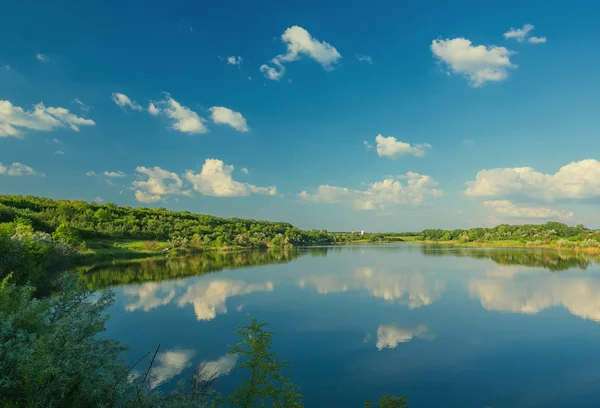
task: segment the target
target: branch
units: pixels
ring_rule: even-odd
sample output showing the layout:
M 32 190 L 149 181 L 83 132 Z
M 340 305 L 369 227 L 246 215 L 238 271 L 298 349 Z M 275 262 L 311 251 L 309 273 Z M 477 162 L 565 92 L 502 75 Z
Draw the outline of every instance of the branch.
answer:
M 148 368 L 141 383 L 137 389 L 136 393 L 136 397 L 138 401 L 142 404 L 141 398 L 140 396 L 141 390 L 144 385 L 151 370 L 157 354 L 160 348 L 160 344 L 158 344 L 157 348 L 154 353 Z

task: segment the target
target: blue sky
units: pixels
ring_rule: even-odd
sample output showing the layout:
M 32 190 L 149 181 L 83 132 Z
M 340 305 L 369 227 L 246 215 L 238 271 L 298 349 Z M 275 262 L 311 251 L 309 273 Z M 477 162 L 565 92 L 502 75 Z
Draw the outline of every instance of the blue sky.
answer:
M 600 228 L 597 206 L 600 197 L 599 126 L 598 34 L 593 29 L 600 14 L 600 6 L 575 7 L 566 2 L 508 1 L 502 3 L 462 2 L 309 2 L 300 4 L 227 2 L 85 2 L 13 2 L 4 6 L 0 21 L 0 52 L 0 193 L 23 194 L 185 210 L 216 215 L 287 221 L 304 228 L 336 230 L 403 231 L 435 227 L 456 228 L 554 220 Z

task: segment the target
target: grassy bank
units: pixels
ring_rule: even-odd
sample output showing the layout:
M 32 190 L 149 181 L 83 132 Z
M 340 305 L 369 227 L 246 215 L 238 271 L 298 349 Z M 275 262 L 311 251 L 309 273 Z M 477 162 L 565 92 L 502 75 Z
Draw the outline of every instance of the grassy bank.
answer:
M 444 245 L 461 248 L 493 248 L 536 249 L 554 249 L 564 251 L 569 251 L 596 254 L 600 253 L 600 246 L 596 246 L 585 241 L 577 242 L 561 240 L 546 242 L 525 242 L 518 240 L 504 240 L 484 241 L 464 242 L 457 240 L 445 240 L 441 241 L 433 240 L 424 240 L 419 237 L 403 237 L 405 242 L 427 245 Z

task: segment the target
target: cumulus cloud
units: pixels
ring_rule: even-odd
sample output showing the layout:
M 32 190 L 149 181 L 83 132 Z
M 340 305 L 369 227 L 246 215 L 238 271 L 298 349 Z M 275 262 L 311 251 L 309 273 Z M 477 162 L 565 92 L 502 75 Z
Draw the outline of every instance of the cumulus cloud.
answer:
M 270 281 L 252 284 L 242 280 L 216 279 L 200 279 L 192 284 L 174 281 L 160 282 L 150 282 L 135 286 L 131 286 L 124 289 L 124 293 L 130 301 L 124 309 L 131 312 L 137 310 L 148 311 L 174 302 L 180 307 L 192 305 L 198 320 L 212 320 L 219 314 L 227 313 L 226 303 L 229 298 L 257 292 L 272 292 L 274 288 L 274 283 Z
M 50 61 L 50 58 L 46 55 L 42 53 L 38 53 L 37 55 L 36 53 L 36 59 L 37 59 L 41 62 L 45 63 Z
M 243 173 L 248 174 L 249 174 L 249 170 L 246 168 L 242 168 L 240 169 Z
M 469 289 L 471 296 L 480 300 L 482 307 L 489 310 L 529 314 L 535 314 L 545 309 L 556 307 L 563 307 L 573 315 L 583 319 L 588 319 L 600 323 L 600 280 L 592 274 L 582 274 L 574 271 L 567 274 L 556 274 L 545 271 L 522 269 L 507 275 L 489 274 L 485 278 L 473 279 L 469 282 Z
M 364 62 L 371 65 L 373 64 L 372 58 L 369 56 L 361 54 L 356 54 L 356 58 L 361 62 Z
M 148 180 L 135 180 L 132 184 L 135 189 L 135 196 L 138 201 L 144 203 L 154 203 L 162 199 L 165 195 L 172 194 L 182 194 L 181 189 L 183 185 L 182 179 L 175 173 L 163 169 L 157 166 L 153 168 L 148 168 L 139 166 L 134 170 L 142 176 L 146 176 Z
M 372 296 L 391 303 L 406 304 L 411 309 L 433 304 L 440 297 L 444 287 L 443 282 L 432 276 L 417 272 L 404 270 L 400 271 L 391 271 L 367 267 L 361 267 L 350 273 L 308 273 L 299 280 L 298 285 L 303 288 L 313 286 L 319 294 L 324 294 L 365 290 Z
M 534 219 L 547 219 L 570 220 L 573 218 L 573 212 L 553 210 L 549 208 L 541 207 L 519 207 L 508 200 L 488 200 L 483 203 L 485 207 L 491 208 L 496 213 L 513 218 Z
M 383 350 L 385 348 L 396 348 L 399 343 L 404 343 L 409 342 L 415 338 L 423 338 L 427 337 L 428 329 L 426 325 L 419 325 L 415 328 L 405 328 L 399 325 L 379 325 L 377 332 L 377 341 L 376 346 L 379 351 Z
M 285 68 L 284 64 L 295 61 L 304 56 L 311 58 L 320 64 L 326 70 L 332 70 L 342 57 L 336 49 L 336 48 L 326 42 L 321 42 L 314 38 L 308 31 L 301 27 L 297 26 L 292 26 L 284 31 L 281 37 L 282 42 L 287 45 L 287 53 L 278 55 L 270 61 L 271 65 L 264 64 L 260 68 L 260 70 L 266 78 L 273 80 L 279 80 L 285 75 Z
M 369 184 L 367 190 L 356 190 L 337 186 L 321 185 L 313 195 L 303 190 L 298 196 L 308 201 L 332 204 L 343 204 L 348 205 L 358 210 L 382 210 L 391 206 L 404 205 L 417 207 L 423 204 L 425 196 L 430 195 L 434 197 L 439 197 L 443 194 L 441 190 L 434 188 L 439 183 L 429 176 L 411 172 L 396 178 L 387 178 L 382 181 Z M 407 180 L 404 184 L 400 180 Z
M 104 176 L 112 178 L 117 178 L 126 177 L 126 174 L 121 171 L 115 171 L 117 172 L 111 171 L 104 171 L 103 174 Z
M 207 133 L 208 129 L 205 125 L 206 120 L 190 109 L 176 101 L 167 93 L 165 99 L 154 103 L 150 103 L 148 110 L 150 114 L 155 115 L 162 114 L 171 120 L 172 123 L 171 128 L 178 131 L 190 134 Z
M 195 173 L 190 170 L 186 171 L 184 178 L 192 184 L 194 190 L 199 192 L 204 195 L 222 197 L 247 196 L 252 194 L 277 195 L 276 187 L 272 186 L 266 187 L 260 187 L 247 183 L 235 181 L 231 176 L 235 166 L 229 165 L 225 165 L 223 161 L 216 159 L 206 159 L 204 164 L 200 173 Z
M 211 320 L 215 318 L 217 314 L 223 314 L 227 312 L 226 302 L 228 298 L 256 292 L 272 292 L 274 288 L 273 282 L 269 281 L 265 283 L 250 284 L 244 281 L 239 281 L 220 279 L 215 279 L 208 281 L 202 281 L 197 284 L 188 286 L 186 293 L 179 297 L 177 301 L 180 308 L 190 303 L 193 306 L 195 314 L 198 320 Z
M 408 154 L 411 154 L 417 157 L 423 157 L 425 154 L 425 148 L 432 148 L 429 143 L 414 145 L 399 141 L 394 136 L 385 137 L 380 134 L 376 136 L 376 144 L 377 152 L 380 157 L 394 158 Z M 365 146 L 369 147 L 369 143 L 365 143 Z
M 232 110 L 224 107 L 220 107 L 214 106 L 209 109 L 211 113 L 211 118 L 215 124 L 224 124 L 228 125 L 241 132 L 247 132 L 250 130 L 247 124 L 246 120 L 241 113 Z
M 56 153 L 54 154 L 60 155 L 64 155 L 64 152 L 62 150 L 58 150 L 54 152 Z
M 160 283 L 148 282 L 137 286 L 128 286 L 123 289 L 123 293 L 127 296 L 137 298 L 137 302 L 129 303 L 125 306 L 125 310 L 130 312 L 138 310 L 149 311 L 157 307 L 169 304 L 174 298 L 176 294 L 176 285 L 171 282 L 164 282 Z
M 238 355 L 225 355 L 216 360 L 212 361 L 204 361 L 200 363 L 199 378 L 204 381 L 210 381 L 222 376 L 228 375 L 235 366 L 238 359 Z
M 195 353 L 193 350 L 185 349 L 175 349 L 160 353 L 156 357 L 155 364 L 152 368 L 149 384 L 150 389 L 154 389 L 161 384 L 170 380 L 181 373 L 185 369 L 191 366 L 192 364 L 191 360 Z
M 227 65 L 228 64 L 233 65 L 240 66 L 242 62 L 242 57 L 240 56 L 230 56 L 226 58 Z
M 123 108 L 129 107 L 130 108 L 137 111 L 141 111 L 143 109 L 141 105 L 137 104 L 136 102 L 132 100 L 126 95 L 122 93 L 120 93 L 116 92 L 112 94 L 112 99 L 114 103 Z
M 25 111 L 22 107 L 14 106 L 9 100 L 0 100 L 0 138 L 5 137 L 12 137 L 21 138 L 23 134 L 23 129 L 42 131 L 52 131 L 67 126 L 78 133 L 80 126 L 92 126 L 96 124 L 93 120 L 80 117 L 61 107 L 46 107 L 43 103 L 35 104 L 33 111 Z
M 39 175 L 43 176 L 43 174 L 38 173 L 31 167 L 21 163 L 15 162 L 9 165 L 5 166 L 0 162 L 0 175 L 15 176 L 19 177 L 20 176 L 34 176 Z
M 510 30 L 503 34 L 506 39 L 514 39 L 521 43 L 526 41 L 533 44 L 546 43 L 547 40 L 546 37 L 540 37 L 530 36 L 531 32 L 534 30 L 535 26 L 531 24 L 526 24 L 521 28 L 510 28 Z
M 153 103 L 149 103 L 148 110 L 148 111 L 151 115 L 156 116 L 160 113 L 160 109 Z
M 502 81 L 508 78 L 509 70 L 518 67 L 510 61 L 510 56 L 515 53 L 503 47 L 493 46 L 486 47 L 485 45 L 474 46 L 469 39 L 461 38 L 456 38 L 450 39 L 433 40 L 430 48 L 435 57 L 446 64 L 452 73 L 466 77 L 473 87 L 481 87 L 487 82 L 495 82 Z
M 562 167 L 554 174 L 546 174 L 536 171 L 530 167 L 508 168 L 497 168 L 489 170 L 482 170 L 478 172 L 474 181 L 467 182 L 468 187 L 465 192 L 467 196 L 479 198 L 502 198 L 515 197 L 537 201 L 552 202 L 561 199 L 584 199 L 600 197 L 600 162 L 594 159 L 587 159 L 576 162 L 572 162 Z

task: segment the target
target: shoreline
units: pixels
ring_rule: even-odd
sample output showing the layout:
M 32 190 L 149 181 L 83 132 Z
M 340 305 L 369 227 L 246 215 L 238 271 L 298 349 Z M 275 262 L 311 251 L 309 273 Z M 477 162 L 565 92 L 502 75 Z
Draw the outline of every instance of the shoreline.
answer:
M 553 250 L 577 253 L 600 254 L 600 248 L 596 247 L 566 246 L 561 246 L 550 244 L 523 244 L 512 241 L 471 242 L 438 241 L 408 239 L 401 241 L 396 240 L 392 241 L 372 242 L 365 241 L 332 243 L 319 245 L 300 246 L 294 247 L 290 246 L 261 248 L 233 246 L 218 248 L 203 248 L 199 247 L 177 248 L 171 247 L 169 242 L 161 241 L 117 240 L 89 240 L 89 249 L 85 252 L 80 252 L 74 256 L 73 263 L 79 266 L 102 263 L 111 263 L 121 261 L 130 261 L 153 258 L 163 258 L 184 256 L 209 252 L 232 252 L 252 250 L 277 250 L 311 248 L 325 246 L 382 245 L 416 244 L 428 246 L 444 246 L 454 248 L 508 249 L 530 250 L 535 249 Z

